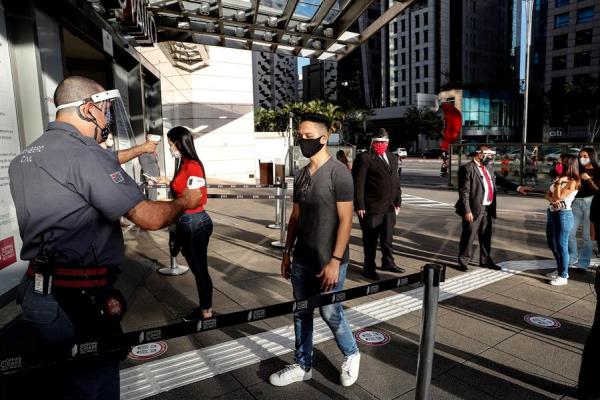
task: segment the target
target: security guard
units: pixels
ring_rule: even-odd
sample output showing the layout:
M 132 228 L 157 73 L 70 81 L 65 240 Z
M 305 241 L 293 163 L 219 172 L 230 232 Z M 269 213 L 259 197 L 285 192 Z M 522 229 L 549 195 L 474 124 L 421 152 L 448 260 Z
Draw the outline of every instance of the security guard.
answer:
M 120 321 L 126 306 L 123 298 L 113 286 L 124 257 L 124 244 L 119 218 L 124 215 L 142 228 L 154 230 L 170 225 L 186 209 L 194 209 L 200 204 L 200 190 L 187 190 L 182 198 L 169 202 L 146 201 L 136 184 L 119 165 L 117 158 L 98 145 L 109 128 L 107 124 L 112 107 L 121 100 L 117 91 L 106 91 L 94 81 L 80 77 L 69 77 L 58 85 L 54 97 L 57 108 L 56 120 L 48 125 L 46 132 L 11 162 L 9 172 L 11 189 L 23 244 L 20 258 L 31 262 L 18 296 L 22 307 L 22 317 L 28 324 L 39 347 L 50 352 L 70 348 L 76 340 L 121 333 Z M 23 394 L 28 388 L 38 389 L 47 398 L 74 398 L 119 399 L 118 356 L 106 357 L 44 369 L 36 381 L 20 387 L 20 398 L 34 398 Z

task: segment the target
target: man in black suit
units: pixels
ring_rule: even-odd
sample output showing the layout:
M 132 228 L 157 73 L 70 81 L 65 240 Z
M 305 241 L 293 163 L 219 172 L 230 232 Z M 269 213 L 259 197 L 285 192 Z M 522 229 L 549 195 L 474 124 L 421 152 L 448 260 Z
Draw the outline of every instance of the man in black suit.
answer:
M 492 218 L 496 219 L 496 198 L 497 186 L 525 194 L 531 191 L 532 187 L 519 186 L 506 179 L 489 168 L 495 154 L 487 145 L 480 145 L 476 151 L 472 161 L 459 167 L 459 198 L 455 206 L 457 214 L 462 217 L 462 231 L 459 248 L 458 269 L 462 271 L 468 271 L 468 264 L 472 257 L 472 250 L 474 238 L 478 236 L 480 248 L 480 267 L 501 270 L 491 259 Z
M 392 242 L 396 216 L 400 209 L 401 203 L 401 194 L 400 179 L 398 173 L 398 158 L 388 150 L 389 137 L 385 129 L 380 129 L 378 133 L 373 137 L 370 150 L 358 155 L 354 161 L 352 171 L 355 186 L 354 205 L 363 232 L 364 266 L 363 275 L 370 279 L 378 279 L 375 261 L 377 242 L 380 242 L 382 257 L 382 270 L 401 273 L 405 270 L 395 265 L 392 253 Z

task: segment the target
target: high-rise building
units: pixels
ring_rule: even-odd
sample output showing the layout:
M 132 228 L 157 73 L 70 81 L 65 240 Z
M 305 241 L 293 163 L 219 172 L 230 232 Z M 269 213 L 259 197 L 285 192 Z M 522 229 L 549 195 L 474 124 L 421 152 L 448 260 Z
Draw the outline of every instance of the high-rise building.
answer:
M 337 65 L 335 62 L 311 60 L 310 64 L 303 66 L 302 71 L 303 83 L 302 100 L 306 102 L 313 100 L 337 101 Z
M 253 66 L 254 96 L 254 104 L 256 108 L 280 109 L 286 104 L 293 102 L 298 101 L 297 89 L 298 85 L 297 62 L 297 57 L 264 52 L 252 52 Z

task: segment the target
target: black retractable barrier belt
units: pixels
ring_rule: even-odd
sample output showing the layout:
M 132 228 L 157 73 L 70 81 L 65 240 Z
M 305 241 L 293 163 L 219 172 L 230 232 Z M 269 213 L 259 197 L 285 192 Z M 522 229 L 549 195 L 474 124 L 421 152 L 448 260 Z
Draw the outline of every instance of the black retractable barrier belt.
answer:
M 280 199 L 284 198 L 287 199 L 291 199 L 291 196 L 273 195 L 245 195 L 225 194 L 208 194 L 206 198 L 221 199 Z
M 287 182 L 282 184 L 210 184 L 205 186 L 208 188 L 218 188 L 216 189 L 225 188 L 235 188 L 239 189 L 254 188 L 287 188 Z M 149 189 L 156 188 L 154 189 L 170 188 L 169 184 L 149 184 L 145 183 L 141 185 Z
M 0 354 L 0 374 L 4 374 L 64 361 L 72 361 L 92 357 L 96 357 L 127 349 L 133 346 L 162 340 L 171 339 L 197 333 L 290 314 L 296 311 L 328 305 L 366 296 L 380 292 L 394 289 L 422 282 L 422 276 L 420 272 L 401 277 L 380 281 L 375 283 L 315 296 L 303 300 L 293 301 L 216 316 L 212 318 L 193 321 L 187 321 L 130 332 L 117 336 L 99 337 L 89 341 L 75 343 L 69 352 L 46 354 L 33 353 L 11 354 Z

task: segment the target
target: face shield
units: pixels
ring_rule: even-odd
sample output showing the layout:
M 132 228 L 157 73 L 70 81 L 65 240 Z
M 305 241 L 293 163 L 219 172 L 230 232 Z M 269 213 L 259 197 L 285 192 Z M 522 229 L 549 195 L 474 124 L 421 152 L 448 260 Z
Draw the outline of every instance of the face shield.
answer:
M 133 133 L 130 122 L 130 119 L 118 89 L 114 89 L 94 94 L 88 98 L 74 102 L 61 105 L 56 108 L 57 111 L 67 108 L 75 107 L 80 118 L 93 123 L 99 129 L 102 139 L 98 142 L 103 142 L 107 140 L 111 134 L 116 138 L 129 138 L 133 137 Z M 104 114 L 105 124 L 90 115 L 86 116 L 82 115 L 79 107 L 90 102 Z

